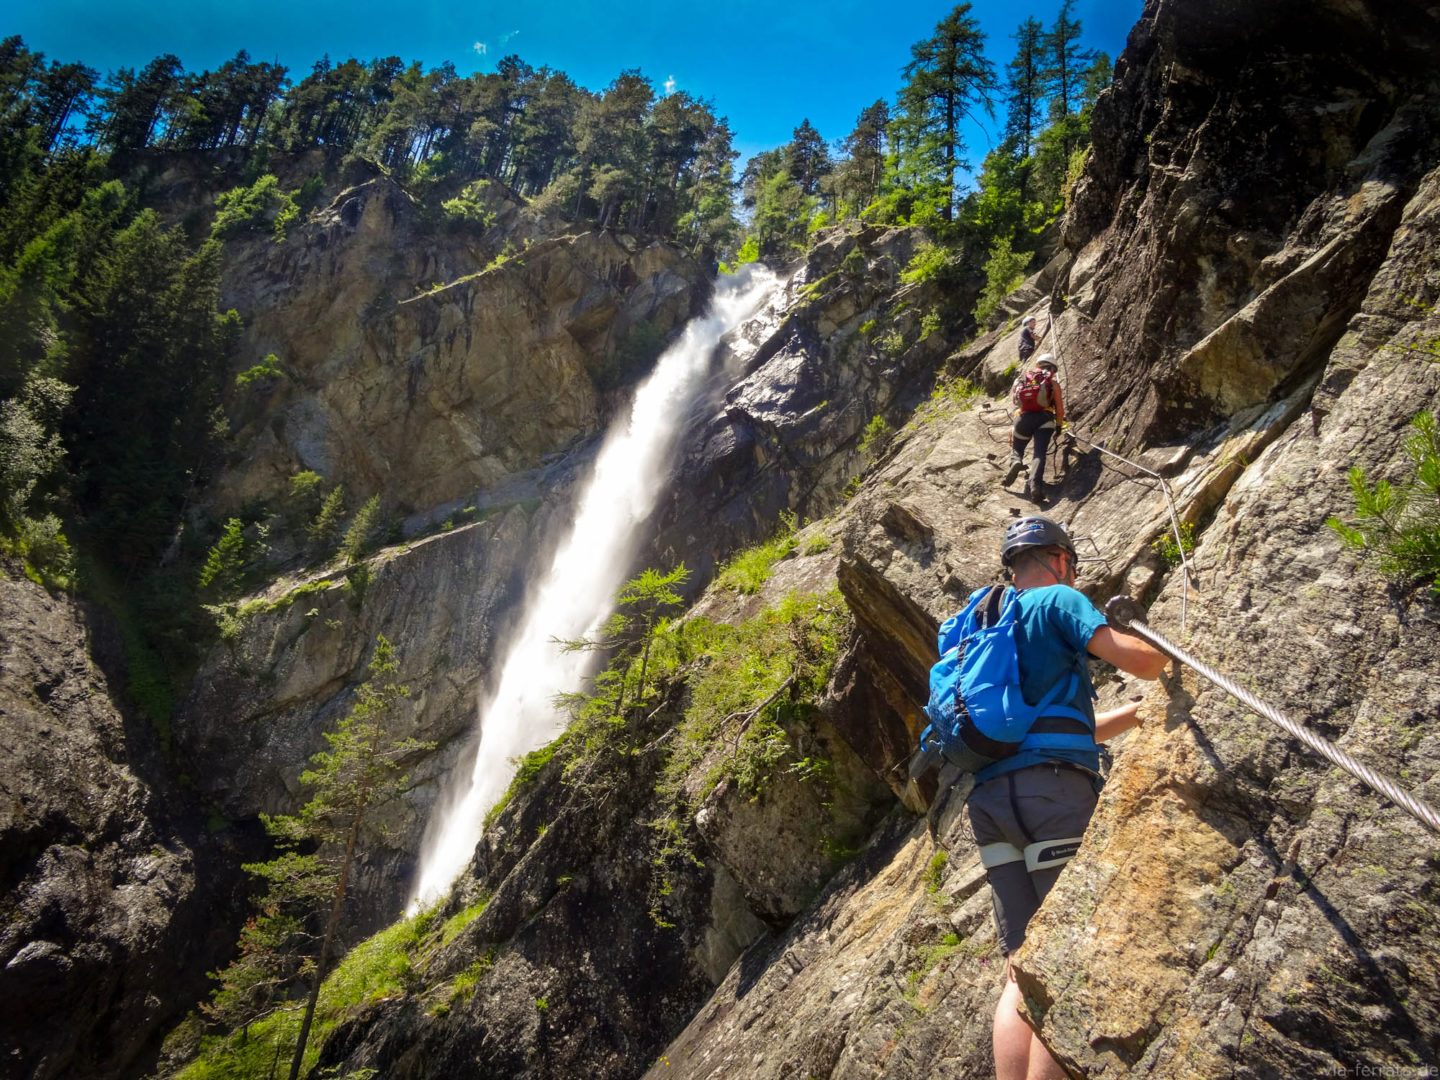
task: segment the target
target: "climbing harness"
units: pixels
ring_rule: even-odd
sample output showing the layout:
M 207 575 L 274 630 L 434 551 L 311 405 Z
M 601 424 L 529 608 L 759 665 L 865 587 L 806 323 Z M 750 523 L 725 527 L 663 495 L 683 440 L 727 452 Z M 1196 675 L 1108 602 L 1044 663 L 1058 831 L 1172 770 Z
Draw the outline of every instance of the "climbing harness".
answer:
M 1105 613 L 1111 624 L 1142 638 L 1173 659 L 1185 664 L 1231 695 L 1276 724 L 1326 759 L 1398 805 L 1435 831 L 1440 833 L 1440 813 L 1427 803 L 1403 790 L 1394 781 L 1362 764 L 1327 740 L 1290 719 L 1220 673 L 1176 646 L 1144 622 L 1144 609 L 1130 596 L 1116 596 L 1106 604 Z

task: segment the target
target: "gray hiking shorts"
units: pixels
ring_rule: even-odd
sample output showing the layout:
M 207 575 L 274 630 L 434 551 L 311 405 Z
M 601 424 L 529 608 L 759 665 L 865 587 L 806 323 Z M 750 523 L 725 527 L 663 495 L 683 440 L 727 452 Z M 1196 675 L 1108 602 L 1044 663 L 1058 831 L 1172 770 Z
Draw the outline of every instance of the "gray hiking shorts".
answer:
M 991 887 L 994 914 L 1003 951 L 1008 956 L 1023 944 L 1027 925 L 1077 848 L 1098 800 L 1097 778 L 1079 768 L 1047 763 L 1008 772 L 976 786 L 967 803 L 972 828 Z

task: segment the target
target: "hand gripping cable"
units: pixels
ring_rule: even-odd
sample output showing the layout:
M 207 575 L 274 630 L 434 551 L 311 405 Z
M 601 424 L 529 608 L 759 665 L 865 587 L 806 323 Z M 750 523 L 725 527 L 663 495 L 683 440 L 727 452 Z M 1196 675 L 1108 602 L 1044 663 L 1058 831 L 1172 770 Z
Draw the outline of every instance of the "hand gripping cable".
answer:
M 1111 624 L 1126 632 L 1139 636 L 1173 659 L 1185 664 L 1231 695 L 1276 724 L 1317 753 L 1398 805 L 1435 831 L 1440 833 L 1440 812 L 1422 800 L 1403 790 L 1394 781 L 1362 764 L 1332 743 L 1285 716 L 1222 674 L 1173 644 L 1144 622 L 1144 609 L 1130 596 L 1115 596 L 1106 604 L 1105 612 Z

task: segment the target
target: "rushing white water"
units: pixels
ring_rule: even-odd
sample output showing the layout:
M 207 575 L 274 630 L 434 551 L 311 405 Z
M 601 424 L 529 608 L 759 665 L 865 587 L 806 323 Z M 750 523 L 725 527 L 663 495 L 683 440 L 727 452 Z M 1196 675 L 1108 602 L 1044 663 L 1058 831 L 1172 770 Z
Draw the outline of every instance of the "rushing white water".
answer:
M 635 553 L 639 528 L 651 513 L 668 472 L 678 430 L 706 381 L 711 359 L 723 335 L 754 313 L 774 284 L 774 276 L 752 264 L 744 274 L 720 283 L 708 314 L 688 323 L 680 339 L 658 359 L 655 370 L 638 389 L 628 418 L 618 419 L 607 436 L 577 510 L 570 535 L 560 545 L 548 571 L 527 594 L 522 622 L 510 642 L 493 691 L 478 709 L 479 743 L 470 777 L 452 776 L 448 791 L 438 800 L 422 846 L 419 871 L 412 891 L 411 910 L 441 897 L 467 865 L 482 834 L 483 815 L 504 792 L 515 770 L 514 759 L 550 742 L 565 725 L 552 703 L 556 693 L 578 689 L 589 659 L 583 652 L 562 653 L 554 639 L 575 639 L 592 633 L 609 614 Z

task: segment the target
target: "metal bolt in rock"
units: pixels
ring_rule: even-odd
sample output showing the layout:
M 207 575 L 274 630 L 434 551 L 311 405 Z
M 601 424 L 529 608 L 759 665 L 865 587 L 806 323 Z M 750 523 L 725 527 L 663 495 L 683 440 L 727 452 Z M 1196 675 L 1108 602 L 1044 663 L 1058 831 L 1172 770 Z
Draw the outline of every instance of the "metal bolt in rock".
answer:
M 1394 781 L 1362 764 L 1332 743 L 1285 716 L 1222 674 L 1171 643 L 1162 635 L 1148 626 L 1144 620 L 1145 610 L 1131 596 L 1114 596 L 1104 607 L 1109 622 L 1120 629 L 1142 638 L 1173 659 L 1185 664 L 1298 739 L 1317 753 L 1400 806 L 1435 831 L 1440 833 L 1440 812 L 1422 800 L 1403 790 Z

